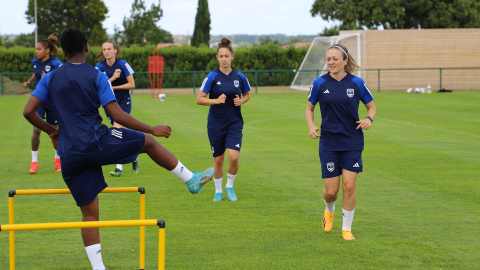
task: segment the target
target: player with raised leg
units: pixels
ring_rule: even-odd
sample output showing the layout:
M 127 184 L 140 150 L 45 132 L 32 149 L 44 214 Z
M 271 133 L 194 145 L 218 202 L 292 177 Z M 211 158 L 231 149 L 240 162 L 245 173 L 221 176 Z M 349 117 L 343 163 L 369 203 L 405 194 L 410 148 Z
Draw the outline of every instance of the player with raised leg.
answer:
M 314 81 L 309 92 L 306 116 L 309 128 L 309 134 L 312 139 L 320 138 L 319 147 L 319 153 L 325 188 L 323 192 L 323 196 L 326 206 L 322 222 L 322 226 L 325 232 L 330 232 L 332 228 L 335 209 L 335 202 L 337 198 L 340 185 L 340 175 L 342 175 L 342 188 L 343 192 L 342 207 L 343 216 L 342 237 L 346 240 L 354 240 L 351 230 L 356 202 L 356 195 L 355 191 L 358 173 L 363 171 L 363 165 L 361 156 L 364 148 L 364 138 L 362 129 L 368 130 L 371 126 L 376 113 L 373 97 L 363 80 L 351 74 L 359 67 L 344 45 L 334 44 L 326 51 L 326 61 L 329 72 Z M 314 124 L 314 108 L 319 102 L 322 120 L 320 136 L 317 132 L 319 128 Z M 360 101 L 366 105 L 367 113 L 365 119 L 359 120 L 358 111 Z
M 244 121 L 241 112 L 241 105 L 249 100 L 250 97 L 249 92 L 251 88 L 245 75 L 231 67 L 231 63 L 234 57 L 233 51 L 230 45 L 231 41 L 224 37 L 218 45 L 216 57 L 220 65 L 220 67 L 209 73 L 203 82 L 196 100 L 197 104 L 201 105 L 210 106 L 208 118 L 208 134 L 214 159 L 214 166 L 215 171 L 214 180 L 216 190 L 213 201 L 221 201 L 223 198 L 223 192 L 222 188 L 223 174 L 224 154 L 226 148 L 229 161 L 227 169 L 227 181 L 225 190 L 230 201 L 237 201 L 237 197 L 233 188 L 233 184 L 239 168 L 239 155 L 242 143 Z
M 35 126 L 48 134 L 52 140 L 59 140 L 58 152 L 61 158 L 63 178 L 82 213 L 82 221 L 99 221 L 99 205 L 98 194 L 107 187 L 102 170 L 103 165 L 133 162 L 140 153 L 147 153 L 152 160 L 162 167 L 168 170 L 184 182 L 192 194 L 199 193 L 203 185 L 210 181 L 214 173 L 213 167 L 201 173 L 192 172 L 183 165 L 175 156 L 153 138 L 150 134 L 159 137 L 169 137 L 172 129 L 166 125 L 152 127 L 137 120 L 122 110 L 117 103 L 107 76 L 86 62 L 88 51 L 87 36 L 77 28 L 67 28 L 60 37 L 63 51 L 68 60 L 63 67 L 48 74 L 40 81 L 25 107 L 23 114 L 27 120 Z M 81 232 L 85 247 L 93 269 L 105 270 L 101 254 L 99 228 L 83 228 Z M 58 114 L 59 130 L 42 120 L 35 111 L 47 100 L 51 100 L 55 110 Z M 110 128 L 103 124 L 98 110 L 101 105 L 105 108 L 114 121 L 131 129 L 122 129 Z
M 122 59 L 118 59 L 121 55 L 121 48 L 111 41 L 105 41 L 102 46 L 102 51 L 96 55 L 96 60 L 100 60 L 102 57 L 106 59 L 96 65 L 97 69 L 105 73 L 109 78 L 118 104 L 124 112 L 131 114 L 132 102 L 130 94 L 130 89 L 135 89 L 135 82 L 133 76 L 134 71 L 128 63 Z M 123 164 L 116 164 L 115 170 L 110 172 L 110 175 L 119 177 L 123 175 Z M 124 127 L 118 123 L 113 121 L 106 109 L 105 111 L 106 115 L 113 126 L 115 128 L 119 129 Z M 136 160 L 132 162 L 133 172 L 138 173 L 139 171 L 138 161 Z
M 36 48 L 36 57 L 31 61 L 34 72 L 30 79 L 22 84 L 25 90 L 31 82 L 35 80 L 35 87 L 44 75 L 61 66 L 63 64 L 51 54 L 58 54 L 58 47 L 57 49 L 58 38 L 54 36 L 55 33 L 49 35 L 47 39 L 43 39 L 38 42 Z M 29 173 L 32 174 L 36 174 L 39 168 L 38 161 L 38 156 L 41 130 L 33 126 L 33 133 L 31 139 L 31 144 L 32 148 L 31 152 L 32 156 Z M 57 128 L 57 116 L 50 101 L 47 101 L 38 108 L 37 113 L 50 124 Z M 60 159 L 57 153 L 58 143 L 52 140 L 52 142 L 55 154 L 54 159 L 54 172 L 61 172 L 61 164 Z

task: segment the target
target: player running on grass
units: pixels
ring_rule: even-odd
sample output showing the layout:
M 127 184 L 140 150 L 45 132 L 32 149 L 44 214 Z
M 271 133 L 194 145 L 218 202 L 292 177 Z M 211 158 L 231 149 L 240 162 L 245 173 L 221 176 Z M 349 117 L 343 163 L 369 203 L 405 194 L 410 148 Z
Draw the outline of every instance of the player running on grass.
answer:
M 319 153 L 325 188 L 323 192 L 323 196 L 326 206 L 322 223 L 323 230 L 328 233 L 332 228 L 335 209 L 335 202 L 338 196 L 340 181 L 340 175 L 342 175 L 342 188 L 343 192 L 342 207 L 343 216 L 342 237 L 347 240 L 354 240 L 351 230 L 356 201 L 355 187 L 358 173 L 362 172 L 363 166 L 361 155 L 364 148 L 364 139 L 362 129 L 369 130 L 376 113 L 373 97 L 362 79 L 351 74 L 359 67 L 344 45 L 336 44 L 327 49 L 326 59 L 329 72 L 314 81 L 311 87 L 306 112 L 306 117 L 309 127 L 309 134 L 312 139 L 320 138 Z M 314 108 L 319 102 L 322 120 L 321 127 L 321 134 L 316 133 L 319 129 L 314 123 Z M 366 105 L 367 115 L 366 119 L 359 120 L 358 109 L 360 100 Z
M 25 90 L 31 82 L 35 79 L 35 87 L 44 75 L 61 66 L 63 62 L 61 62 L 51 55 L 54 54 L 58 54 L 58 50 L 57 46 L 58 38 L 53 35 L 56 33 L 49 35 L 47 39 L 43 39 L 38 42 L 36 48 L 36 57 L 31 61 L 34 72 L 30 79 L 22 84 Z M 29 172 L 31 174 L 36 174 L 39 168 L 38 161 L 38 156 L 41 130 L 34 126 L 31 141 L 32 151 L 31 149 L 32 159 Z M 38 108 L 37 113 L 51 125 L 57 128 L 57 116 L 50 101 L 47 101 Z M 60 159 L 57 153 L 58 143 L 52 140 L 55 156 L 54 162 L 55 168 L 55 172 L 61 172 L 61 166 Z
M 132 106 L 132 102 L 130 94 L 130 89 L 135 89 L 135 82 L 133 76 L 134 71 L 126 61 L 122 59 L 117 59 L 117 57 L 121 57 L 121 48 L 111 41 L 105 41 L 102 46 L 102 51 L 96 55 L 96 59 L 99 60 L 104 57 L 105 60 L 97 64 L 96 68 L 107 75 L 112 85 L 117 103 L 123 111 L 129 114 L 131 113 Z M 119 177 L 123 175 L 123 164 L 117 164 L 115 170 L 110 172 L 110 175 Z M 123 126 L 112 120 L 107 110 L 105 112 L 107 117 L 114 127 L 119 128 L 123 128 Z M 133 172 L 138 173 L 139 171 L 138 161 L 136 160 L 132 162 Z
M 249 100 L 250 97 L 249 92 L 251 88 L 245 75 L 232 68 L 231 63 L 234 57 L 230 40 L 223 38 L 219 44 L 217 50 L 217 59 L 220 65 L 217 69 L 209 73 L 203 82 L 196 100 L 197 104 L 202 105 L 210 106 L 208 118 L 208 134 L 214 159 L 214 166 L 215 171 L 214 180 L 216 191 L 213 201 L 221 201 L 223 198 L 223 192 L 222 188 L 224 155 L 226 148 L 229 161 L 227 169 L 227 181 L 225 190 L 230 201 L 236 201 L 237 198 L 233 188 L 233 184 L 239 168 L 239 155 L 242 142 L 243 133 L 242 133 L 244 121 L 241 112 L 241 105 Z
M 194 194 L 200 192 L 202 186 L 212 178 L 214 171 L 212 167 L 201 173 L 191 172 L 170 152 L 160 144 L 152 136 L 137 131 L 149 133 L 155 136 L 169 138 L 172 129 L 166 125 L 152 127 L 137 120 L 122 110 L 117 103 L 107 76 L 90 65 L 85 63 L 88 51 L 87 39 L 85 34 L 77 28 L 69 28 L 62 33 L 60 38 L 63 51 L 68 60 L 62 67 L 46 75 L 40 82 L 27 103 L 24 110 L 24 117 L 35 126 L 44 131 L 54 140 L 59 140 L 59 148 L 58 152 L 61 158 L 63 178 L 81 211 L 83 216 L 82 221 L 99 221 L 99 205 L 98 194 L 107 187 L 102 170 L 102 165 L 118 163 L 122 164 L 134 161 L 140 153 L 147 153 L 151 159 L 185 182 L 190 192 Z M 93 269 L 105 270 L 100 250 L 99 228 L 83 228 L 81 232 L 85 247 Z M 35 112 L 45 100 L 51 100 L 58 115 L 60 130 L 56 129 L 41 119 Z M 114 121 L 131 129 L 108 128 L 102 122 L 98 109 L 101 105 L 107 110 Z

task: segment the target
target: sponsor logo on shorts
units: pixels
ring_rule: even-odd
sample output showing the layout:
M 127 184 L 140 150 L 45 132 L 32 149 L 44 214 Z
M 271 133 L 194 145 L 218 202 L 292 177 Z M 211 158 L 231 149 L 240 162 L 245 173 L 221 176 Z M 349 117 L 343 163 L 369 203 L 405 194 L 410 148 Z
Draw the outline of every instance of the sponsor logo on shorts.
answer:
M 358 163 L 358 162 L 354 164 L 353 167 L 355 168 L 359 168 L 360 167 Z
M 221 85 L 221 82 L 219 81 L 218 80 L 217 85 Z
M 212 145 L 211 150 L 212 148 L 212 153 L 215 153 L 214 148 Z
M 331 162 L 327 163 L 327 168 L 329 172 L 333 172 L 335 168 L 334 166 L 334 162 Z
M 240 145 L 238 144 L 236 144 L 235 147 L 240 148 Z
M 347 91 L 347 95 L 350 99 L 351 98 L 354 96 L 354 89 L 348 88 Z
M 239 81 L 237 80 L 234 81 L 234 85 L 237 89 L 239 86 Z

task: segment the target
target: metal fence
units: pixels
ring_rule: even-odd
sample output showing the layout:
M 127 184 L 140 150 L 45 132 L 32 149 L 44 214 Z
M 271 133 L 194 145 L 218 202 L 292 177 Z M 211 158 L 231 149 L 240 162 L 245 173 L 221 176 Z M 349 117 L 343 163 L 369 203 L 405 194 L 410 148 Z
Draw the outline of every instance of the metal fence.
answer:
M 457 68 L 414 68 L 392 69 L 363 69 L 356 72 L 357 75 L 363 78 L 371 91 L 395 91 L 406 90 L 407 88 L 426 87 L 430 85 L 434 91 L 444 88 L 454 90 L 480 90 L 480 67 L 459 67 Z M 246 70 L 241 72 L 245 74 L 255 92 L 258 93 L 259 87 L 263 87 L 290 86 L 293 80 L 298 72 L 306 72 L 313 73 L 314 77 L 318 77 L 326 71 L 318 68 L 318 70 Z M 164 71 L 163 88 L 175 90 L 176 89 L 190 89 L 191 93 L 195 94 L 203 81 L 210 71 Z M 34 87 L 34 83 L 30 84 L 27 89 L 23 89 L 22 83 L 26 81 L 31 77 L 32 73 L 0 73 L 0 85 L 1 95 L 18 95 L 30 93 Z M 150 81 L 148 72 L 135 72 L 135 77 L 136 89 L 131 91 L 144 90 L 150 90 Z M 309 85 L 305 85 L 306 91 Z

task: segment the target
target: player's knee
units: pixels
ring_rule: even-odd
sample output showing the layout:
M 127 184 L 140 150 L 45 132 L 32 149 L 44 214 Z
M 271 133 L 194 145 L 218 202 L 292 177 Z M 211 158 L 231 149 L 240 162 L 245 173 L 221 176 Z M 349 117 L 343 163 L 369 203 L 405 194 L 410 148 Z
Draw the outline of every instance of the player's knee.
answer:
M 235 157 L 229 157 L 229 163 L 233 165 L 238 165 L 239 161 L 239 157 L 237 156 L 233 156 Z
M 33 127 L 33 136 L 39 136 L 41 134 L 41 130 L 36 127 Z
M 337 197 L 338 193 L 338 188 L 330 188 L 326 187 L 323 192 L 324 197 L 331 199 L 335 199 Z
M 355 189 L 356 185 L 353 183 L 343 183 L 342 185 L 342 189 L 345 195 L 345 193 L 346 193 L 350 194 L 355 193 Z

